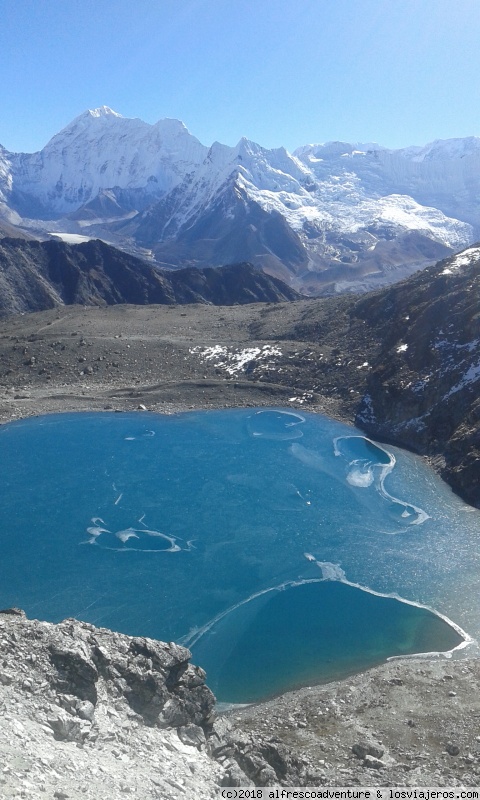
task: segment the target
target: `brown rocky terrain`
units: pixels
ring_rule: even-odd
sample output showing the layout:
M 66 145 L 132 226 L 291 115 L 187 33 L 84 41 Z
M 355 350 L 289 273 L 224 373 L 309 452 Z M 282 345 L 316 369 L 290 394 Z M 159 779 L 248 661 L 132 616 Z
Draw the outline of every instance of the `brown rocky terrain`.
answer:
M 17 315 L 0 321 L 0 356 L 1 418 L 5 421 L 12 418 L 51 411 L 109 407 L 134 409 L 141 405 L 157 411 L 198 407 L 223 407 L 238 405 L 305 403 L 312 408 L 325 408 L 339 414 L 355 407 L 348 391 L 335 386 L 340 359 L 337 348 L 323 342 L 287 340 L 285 332 L 309 304 L 289 304 L 216 307 L 202 305 L 170 306 L 113 306 L 106 308 L 70 306 L 28 315 Z M 358 388 L 364 384 L 359 370 Z M 296 394 L 300 395 L 298 400 L 289 399 Z

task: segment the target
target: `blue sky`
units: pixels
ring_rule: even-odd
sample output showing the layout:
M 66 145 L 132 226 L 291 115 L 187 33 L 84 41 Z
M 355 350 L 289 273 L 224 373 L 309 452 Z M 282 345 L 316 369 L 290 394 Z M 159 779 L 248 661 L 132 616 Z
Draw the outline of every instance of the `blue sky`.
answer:
M 233 146 L 243 135 L 268 147 L 285 146 L 291 150 L 303 144 L 339 139 L 349 141 L 375 141 L 390 147 L 422 144 L 435 139 L 480 134 L 480 0 L 134 0 L 0 0 L 0 141 L 8 150 L 31 152 L 40 148 L 58 131 L 86 109 L 106 104 L 125 116 L 138 117 L 152 123 L 167 116 L 182 119 L 192 133 L 208 146 L 214 139 Z

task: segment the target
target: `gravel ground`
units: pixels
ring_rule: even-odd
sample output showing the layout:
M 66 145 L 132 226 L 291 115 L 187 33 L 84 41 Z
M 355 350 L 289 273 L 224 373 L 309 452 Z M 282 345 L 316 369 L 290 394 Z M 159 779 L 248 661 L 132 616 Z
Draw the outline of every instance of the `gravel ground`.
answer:
M 320 375 L 314 390 L 316 365 L 324 360 L 334 366 L 337 359 L 329 345 L 322 346 L 289 338 L 289 329 L 299 310 L 309 303 L 291 304 L 216 307 L 200 305 L 180 306 L 116 306 L 103 309 L 73 306 L 34 314 L 16 316 L 0 322 L 0 421 L 49 412 L 110 409 L 131 410 L 143 405 L 149 410 L 168 413 L 196 408 L 278 405 L 301 406 L 351 420 L 351 398 L 339 401 L 334 381 Z M 352 388 L 352 393 L 358 398 L 358 390 Z
M 225 720 L 232 726 L 226 737 L 232 744 L 233 753 L 255 780 L 267 764 L 277 765 L 277 777 L 285 772 L 291 785 L 363 786 L 480 786 L 480 660 L 431 660 L 414 658 L 392 661 L 359 675 L 321 687 L 307 688 L 287 694 L 268 702 L 228 713 Z M 269 758 L 264 745 L 272 741 L 284 756 L 282 760 Z M 259 761 L 262 746 L 268 757 Z

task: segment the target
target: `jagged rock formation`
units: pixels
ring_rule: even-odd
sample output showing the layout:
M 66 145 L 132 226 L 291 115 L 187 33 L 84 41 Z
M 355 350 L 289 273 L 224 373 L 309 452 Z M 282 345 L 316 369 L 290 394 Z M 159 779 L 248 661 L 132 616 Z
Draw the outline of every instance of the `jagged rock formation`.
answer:
M 91 240 L 74 246 L 55 240 L 43 242 L 4 238 L 0 243 L 0 315 L 36 311 L 61 305 L 81 304 L 86 305 L 108 305 L 122 303 L 140 304 L 209 303 L 217 305 L 227 305 L 257 302 L 274 302 L 297 299 L 297 293 L 277 279 L 266 275 L 248 263 L 234 264 L 224 268 L 186 269 L 175 271 L 162 271 L 139 259 L 116 249 L 99 240 Z
M 22 612 L 12 609 L 0 613 L 0 638 L 2 657 L 0 672 L 0 748 L 3 770 L 0 774 L 0 795 L 33 798 L 45 795 L 58 798 L 81 797 L 93 800 L 103 796 L 117 797 L 136 792 L 143 798 L 178 798 L 186 795 L 211 798 L 223 772 L 211 763 L 205 751 L 206 735 L 210 735 L 213 719 L 214 696 L 205 685 L 205 672 L 189 663 L 190 651 L 173 643 L 167 644 L 140 637 L 129 637 L 71 619 L 57 625 L 26 619 Z

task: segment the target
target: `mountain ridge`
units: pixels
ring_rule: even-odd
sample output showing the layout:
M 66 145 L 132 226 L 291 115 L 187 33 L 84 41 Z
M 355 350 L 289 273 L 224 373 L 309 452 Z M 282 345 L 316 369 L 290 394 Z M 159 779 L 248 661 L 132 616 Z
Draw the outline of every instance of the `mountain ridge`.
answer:
M 266 275 L 247 262 L 225 266 L 200 269 L 162 270 L 135 257 L 118 250 L 99 240 L 92 240 L 72 245 L 53 239 L 43 242 L 7 238 L 0 239 L 0 317 L 12 314 L 39 311 L 57 306 L 75 304 L 104 306 L 114 304 L 160 304 L 211 303 L 217 305 L 227 305 L 257 302 L 275 302 L 298 299 L 297 293 L 277 279 Z
M 216 142 L 207 148 L 178 120 L 161 120 L 154 125 L 122 116 L 106 107 L 82 113 L 35 154 L 14 154 L 0 148 L 0 216 L 33 232 L 70 232 L 103 239 L 133 254 L 144 246 L 158 263 L 166 262 L 175 267 L 219 265 L 232 261 L 247 260 L 306 294 L 333 294 L 347 290 L 366 290 L 393 282 L 461 249 L 480 236 L 480 138 L 437 140 L 425 146 L 391 150 L 380 145 L 337 142 L 301 146 L 291 154 L 284 147 L 268 149 L 243 137 L 234 148 Z M 270 217 L 269 228 L 276 231 L 275 238 L 295 244 L 296 256 L 281 241 L 272 247 L 250 218 L 261 212 Z M 237 213 L 239 199 L 246 210 L 240 222 Z M 222 231 L 221 236 L 211 235 L 212 227 Z M 191 229 L 197 232 L 195 239 L 187 234 Z M 208 236 L 199 232 L 208 228 Z

